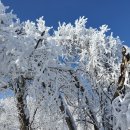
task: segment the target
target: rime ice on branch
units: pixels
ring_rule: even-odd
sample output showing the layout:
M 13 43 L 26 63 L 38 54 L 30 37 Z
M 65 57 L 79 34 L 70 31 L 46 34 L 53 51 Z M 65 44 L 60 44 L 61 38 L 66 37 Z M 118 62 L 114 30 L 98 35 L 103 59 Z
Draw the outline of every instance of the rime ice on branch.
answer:
M 0 128 L 6 130 L 31 130 L 35 129 L 40 130 L 40 129 L 49 130 L 87 130 L 85 129 L 92 130 L 92 129 L 99 130 L 104 129 L 108 130 L 113 129 L 119 129 L 124 130 L 128 128 L 129 120 L 126 116 L 129 111 L 129 84 L 127 84 L 127 90 L 124 98 L 122 99 L 120 95 L 113 100 L 114 94 L 118 88 L 118 79 L 120 75 L 120 65 L 122 57 L 122 43 L 118 37 L 114 38 L 112 32 L 109 36 L 105 33 L 110 30 L 107 25 L 102 25 L 99 29 L 91 28 L 86 28 L 87 19 L 84 16 L 75 21 L 74 25 L 63 23 L 64 24 L 59 23 L 58 29 L 54 31 L 53 36 L 48 33 L 53 28 L 45 26 L 45 21 L 42 16 L 34 22 L 29 20 L 22 23 L 20 21 L 12 12 L 8 13 L 5 6 L 0 2 L 0 77 L 0 87 L 1 93 L 5 89 L 10 89 L 13 93 L 13 97 L 11 98 L 3 99 L 0 103 L 0 114 L 8 118 L 0 118 Z M 126 122 L 124 127 L 120 117 L 122 116 Z M 8 103 L 11 102 L 17 112 L 17 113 L 12 110 L 12 106 Z M 13 116 L 10 118 L 9 112 L 12 111 Z M 9 119 L 8 123 L 4 123 L 6 119 Z M 15 100 L 15 103 L 11 100 Z M 9 122 L 14 119 L 11 123 Z

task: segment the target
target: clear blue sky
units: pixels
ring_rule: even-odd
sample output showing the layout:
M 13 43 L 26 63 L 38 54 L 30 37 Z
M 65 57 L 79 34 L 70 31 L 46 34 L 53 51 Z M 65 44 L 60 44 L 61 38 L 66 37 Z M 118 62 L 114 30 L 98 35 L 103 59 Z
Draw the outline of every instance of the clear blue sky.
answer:
M 114 36 L 119 36 L 121 40 L 125 42 L 129 47 L 130 45 L 130 0 L 2 0 L 2 2 L 6 5 L 10 6 L 10 8 L 14 10 L 14 11 L 21 20 L 24 21 L 29 19 L 34 21 L 35 19 L 41 17 L 39 16 L 44 16 L 44 17 L 46 21 L 46 25 L 51 26 L 55 28 L 58 26 L 58 21 L 64 22 L 62 21 L 69 22 L 73 23 L 79 16 L 84 16 L 88 18 L 88 22 L 87 27 L 91 26 L 96 28 L 102 25 L 102 24 L 106 24 L 110 27 L 112 32 L 114 32 Z

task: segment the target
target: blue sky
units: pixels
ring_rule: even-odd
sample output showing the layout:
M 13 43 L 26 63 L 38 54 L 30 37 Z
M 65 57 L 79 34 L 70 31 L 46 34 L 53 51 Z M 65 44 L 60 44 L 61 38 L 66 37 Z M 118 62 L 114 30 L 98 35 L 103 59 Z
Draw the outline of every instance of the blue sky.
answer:
M 74 23 L 75 19 L 79 18 L 79 16 L 84 16 L 88 18 L 88 22 L 87 27 L 88 27 L 92 26 L 97 28 L 103 24 L 108 24 L 111 29 L 112 32 L 114 32 L 114 36 L 119 36 L 121 40 L 125 42 L 129 47 L 130 45 L 130 0 L 2 0 L 2 2 L 6 5 L 10 6 L 10 8 L 14 10 L 14 11 L 21 20 L 24 21 L 29 19 L 35 21 L 35 19 L 41 17 L 39 16 L 43 16 L 46 21 L 46 25 L 51 26 L 55 28 L 58 26 L 59 21 L 68 23 L 69 22 Z

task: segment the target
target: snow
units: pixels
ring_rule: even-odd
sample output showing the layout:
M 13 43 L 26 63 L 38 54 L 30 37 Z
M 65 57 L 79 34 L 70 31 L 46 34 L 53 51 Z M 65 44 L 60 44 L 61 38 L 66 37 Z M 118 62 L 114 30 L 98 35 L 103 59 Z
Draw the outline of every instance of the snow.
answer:
M 122 58 L 122 43 L 118 37 L 114 38 L 112 32 L 109 37 L 106 33 L 110 30 L 107 25 L 102 25 L 99 29 L 90 27 L 91 28 L 86 28 L 87 18 L 81 17 L 76 20 L 74 24 L 68 23 L 59 23 L 57 30 L 54 30 L 52 36 L 49 32 L 52 27 L 47 27 L 44 18 L 41 17 L 34 22 L 29 20 L 22 23 L 20 21 L 12 12 L 7 12 L 5 7 L 1 2 L 0 4 L 0 59 L 0 84 L 0 90 L 2 94 L 6 87 L 14 93 L 10 96 L 0 100 L 0 129 L 9 130 L 19 130 L 21 125 L 19 116 L 21 111 L 18 111 L 20 101 L 18 100 L 20 95 L 24 106 L 23 113 L 29 121 L 28 125 L 32 128 L 39 130 L 62 130 L 69 130 L 72 126 L 76 130 L 91 130 L 97 128 L 101 130 L 113 128 L 113 130 L 119 129 L 126 130 L 130 127 L 130 105 L 129 68 L 129 64 L 127 67 L 127 72 L 125 76 L 126 93 L 124 97 L 121 95 L 112 101 L 115 92 L 118 86 L 117 84 L 120 73 L 120 65 Z M 130 53 L 129 49 L 126 45 L 127 53 Z

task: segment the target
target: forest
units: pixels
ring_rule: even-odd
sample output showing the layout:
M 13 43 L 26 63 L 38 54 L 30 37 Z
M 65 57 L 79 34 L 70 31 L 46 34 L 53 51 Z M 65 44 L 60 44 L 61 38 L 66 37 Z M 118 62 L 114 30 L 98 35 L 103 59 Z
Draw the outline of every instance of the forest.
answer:
M 0 121 L 0 130 L 130 130 L 130 65 L 129 67 L 130 60 L 130 49 L 121 41 L 119 37 L 114 37 L 108 26 L 109 25 L 103 25 L 98 28 L 91 28 L 93 27 L 86 28 L 87 20 L 84 16 L 76 20 L 74 24 L 68 23 L 59 23 L 58 28 L 54 30 L 52 27 L 47 27 L 43 16 L 33 21 L 29 20 L 22 22 L 20 20 L 16 15 L 0 2 L 0 96 Z

